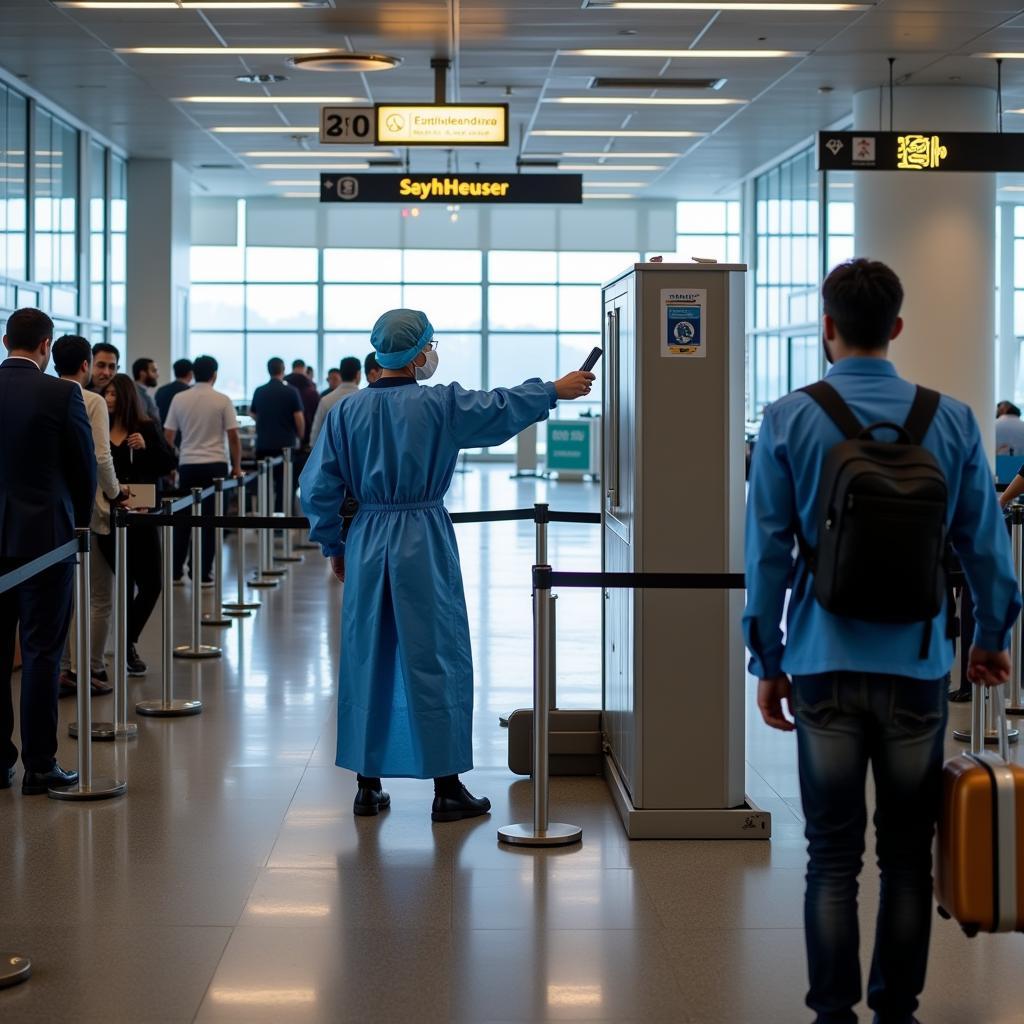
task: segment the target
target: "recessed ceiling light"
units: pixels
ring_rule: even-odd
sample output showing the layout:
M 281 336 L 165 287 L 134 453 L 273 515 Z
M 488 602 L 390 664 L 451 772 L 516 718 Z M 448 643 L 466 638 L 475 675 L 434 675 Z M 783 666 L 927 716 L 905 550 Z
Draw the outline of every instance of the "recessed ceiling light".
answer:
M 213 133 L 230 134 L 281 134 L 298 135 L 310 134 L 319 135 L 319 126 L 279 126 L 218 126 L 210 129 Z
M 734 2 L 727 0 L 695 0 L 695 2 L 681 2 L 681 0 L 666 0 L 666 2 L 654 2 L 654 0 L 587 0 L 585 7 L 595 9 L 671 10 L 706 11 L 753 11 L 838 12 L 847 11 L 852 12 L 870 10 L 875 4 L 867 3 L 819 2 L 749 2 L 745 0 Z
M 631 165 L 627 168 L 620 166 L 597 164 L 581 164 L 559 163 L 559 170 L 578 171 L 588 171 L 621 173 L 625 170 L 632 172 L 642 171 L 647 172 L 653 172 L 663 170 L 665 165 L 657 164 L 639 164 Z
M 263 85 L 280 83 L 288 80 L 287 76 L 276 74 L 251 74 L 249 75 L 241 75 L 235 76 L 235 80 L 244 84 L 256 84 Z
M 582 129 L 560 130 L 533 130 L 529 133 L 533 136 L 546 137 L 600 137 L 633 138 L 695 138 L 703 136 L 707 133 L 678 130 L 634 130 L 622 129 L 618 130 Z
M 392 69 L 402 63 L 402 58 L 382 54 L 352 53 L 344 51 L 339 51 L 310 57 L 298 56 L 288 62 L 298 70 L 309 70 L 323 72 L 372 72 Z
M 584 193 L 582 197 L 585 200 L 627 200 L 635 197 L 634 193 L 618 193 L 592 194 Z
M 188 96 L 175 98 L 175 102 L 188 103 L 232 104 L 260 104 L 264 105 L 293 104 L 334 105 L 345 104 L 365 104 L 369 102 L 366 98 L 347 96 L 327 97 L 321 96 Z
M 292 159 L 299 158 L 315 160 L 354 159 L 395 159 L 396 155 L 393 151 L 385 150 L 363 151 L 350 151 L 346 148 L 342 153 L 337 152 L 342 147 L 333 147 L 332 150 L 304 151 L 275 150 L 247 151 L 243 152 L 242 156 L 250 158 L 283 158 Z
M 577 49 L 557 51 L 560 56 L 617 58 L 678 59 L 709 58 L 722 59 L 773 59 L 806 57 L 809 51 L 771 50 L 699 50 L 621 49 Z
M 711 98 L 685 98 L 669 97 L 655 98 L 633 97 L 607 97 L 587 96 L 585 97 L 551 97 L 543 99 L 543 103 L 587 105 L 619 105 L 636 106 L 647 105 L 670 106 L 717 106 L 740 105 L 750 102 L 743 99 Z
M 368 170 L 371 166 L 366 162 L 344 163 L 333 163 L 326 162 L 316 170 L 328 171 L 351 170 Z M 262 170 L 293 170 L 310 171 L 310 166 L 303 164 L 281 163 L 262 163 L 254 166 Z
M 116 48 L 114 52 L 128 54 L 159 55 L 233 56 L 259 56 L 270 55 L 323 54 L 332 52 L 326 48 L 259 47 L 175 46 L 143 46 L 135 47 Z

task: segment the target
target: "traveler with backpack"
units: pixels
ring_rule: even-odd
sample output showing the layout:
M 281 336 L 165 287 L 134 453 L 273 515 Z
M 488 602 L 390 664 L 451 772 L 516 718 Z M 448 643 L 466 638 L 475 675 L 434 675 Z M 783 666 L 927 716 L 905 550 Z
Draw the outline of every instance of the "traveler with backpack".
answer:
M 925 978 L 932 911 L 931 851 L 940 800 L 948 679 L 953 658 L 946 578 L 951 543 L 971 585 L 976 622 L 969 672 L 973 684 L 991 686 L 1009 679 L 1008 635 L 1022 604 L 978 423 L 966 405 L 901 379 L 887 358 L 889 343 L 901 333 L 902 285 L 888 266 L 860 259 L 836 267 L 823 284 L 825 352 L 832 366 L 824 381 L 782 399 L 767 409 L 753 457 L 747 514 L 745 633 L 762 716 L 769 727 L 797 733 L 799 772 L 809 851 L 805 919 L 810 986 L 806 1001 L 820 1024 L 856 1024 L 855 1006 L 861 1000 L 857 897 L 866 826 L 865 779 L 870 761 L 876 787 L 875 827 L 882 892 L 867 999 L 878 1024 L 912 1024 Z M 780 626 L 790 576 L 792 583 L 785 644 Z M 782 711 L 788 702 L 795 722 Z

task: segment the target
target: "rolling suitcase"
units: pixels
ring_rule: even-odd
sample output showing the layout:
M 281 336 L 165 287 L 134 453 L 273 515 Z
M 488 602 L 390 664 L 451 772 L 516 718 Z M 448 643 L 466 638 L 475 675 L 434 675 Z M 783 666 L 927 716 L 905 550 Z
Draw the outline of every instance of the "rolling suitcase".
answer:
M 1000 754 L 984 750 L 985 718 L 985 691 L 976 688 L 972 705 L 971 752 L 950 759 L 944 766 L 943 801 L 938 831 L 935 888 L 940 915 L 956 920 L 971 938 L 980 931 L 993 932 L 1024 931 L 1024 766 L 1010 763 L 1004 687 L 988 689 L 988 700 L 994 701 L 1000 739 Z

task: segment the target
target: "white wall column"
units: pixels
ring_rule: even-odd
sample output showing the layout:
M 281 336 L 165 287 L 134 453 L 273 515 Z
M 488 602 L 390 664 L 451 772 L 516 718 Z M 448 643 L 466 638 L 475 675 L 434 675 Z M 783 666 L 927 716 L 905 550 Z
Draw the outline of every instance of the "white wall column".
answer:
M 990 457 L 994 457 L 995 351 L 995 247 L 996 185 L 995 174 L 867 171 L 854 174 L 856 255 L 884 261 L 901 277 L 906 295 L 904 307 L 905 332 L 892 346 L 892 357 L 902 376 L 943 391 L 969 404 L 978 418 Z M 987 88 L 910 86 L 895 90 L 894 129 L 934 132 L 991 130 L 995 122 L 995 95 Z M 854 98 L 854 129 L 876 130 L 889 124 L 879 125 L 879 90 L 860 91 Z M 888 95 L 882 106 L 888 112 Z
M 129 373 L 132 360 L 142 356 L 152 357 L 159 364 L 161 384 L 173 380 L 171 363 L 187 352 L 190 233 L 190 177 L 187 171 L 170 160 L 132 159 L 128 164 L 127 303 L 127 353 L 122 353 L 121 368 Z
M 997 399 L 1015 401 L 1019 359 L 1019 347 L 1015 330 L 1014 293 L 1014 226 L 1015 204 L 1001 203 L 998 208 L 1000 261 L 999 266 L 998 341 L 996 364 L 996 383 Z

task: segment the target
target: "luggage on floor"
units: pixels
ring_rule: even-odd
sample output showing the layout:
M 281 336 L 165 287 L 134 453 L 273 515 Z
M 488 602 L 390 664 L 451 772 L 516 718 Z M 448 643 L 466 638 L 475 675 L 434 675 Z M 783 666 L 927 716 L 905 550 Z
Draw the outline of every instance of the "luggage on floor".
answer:
M 970 752 L 950 759 L 944 766 L 943 802 L 938 831 L 935 889 L 940 915 L 956 920 L 970 937 L 981 931 L 996 932 L 1024 931 L 1024 766 L 1010 763 L 1004 687 L 988 689 L 988 700 L 994 701 L 1000 741 L 999 754 L 985 750 L 985 691 L 977 687 L 972 705 L 972 739 Z

